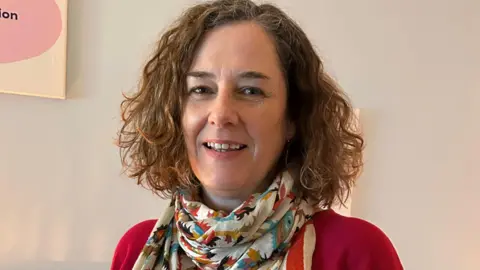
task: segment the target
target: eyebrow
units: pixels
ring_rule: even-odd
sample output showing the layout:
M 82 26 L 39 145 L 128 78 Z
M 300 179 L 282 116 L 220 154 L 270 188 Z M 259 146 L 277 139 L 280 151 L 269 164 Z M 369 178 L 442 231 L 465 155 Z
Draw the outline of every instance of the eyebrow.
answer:
M 266 80 L 270 79 L 270 77 L 260 72 L 254 71 L 245 71 L 237 75 L 237 78 L 254 79 L 262 79 Z M 213 79 L 216 77 L 213 73 L 202 71 L 192 71 L 187 73 L 187 77 L 203 78 L 208 79 Z

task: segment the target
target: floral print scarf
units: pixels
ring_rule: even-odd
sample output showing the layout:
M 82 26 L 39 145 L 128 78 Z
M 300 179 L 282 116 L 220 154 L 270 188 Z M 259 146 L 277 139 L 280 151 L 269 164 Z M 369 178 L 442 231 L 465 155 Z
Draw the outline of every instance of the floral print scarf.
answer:
M 293 189 L 294 181 L 287 171 L 278 176 L 264 193 L 255 194 L 230 213 L 212 210 L 199 201 L 192 200 L 192 196 L 184 192 L 179 192 L 174 195 L 172 202 L 162 218 L 158 220 L 148 240 L 136 262 L 133 269 L 140 270 L 167 269 L 175 270 L 182 269 L 310 269 L 313 252 L 315 245 L 315 232 L 311 219 L 315 211 L 313 206 L 304 199 L 297 197 Z

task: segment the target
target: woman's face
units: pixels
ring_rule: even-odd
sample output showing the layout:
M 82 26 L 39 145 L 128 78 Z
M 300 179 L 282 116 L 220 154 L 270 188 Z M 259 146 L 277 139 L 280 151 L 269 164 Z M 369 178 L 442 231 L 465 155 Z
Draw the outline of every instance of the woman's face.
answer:
M 263 191 L 269 184 L 266 176 L 272 168 L 280 155 L 287 140 L 293 135 L 294 127 L 287 120 L 286 111 L 287 97 L 286 86 L 279 64 L 274 43 L 262 27 L 252 22 L 242 22 L 217 28 L 207 34 L 197 53 L 187 78 L 188 95 L 183 112 L 182 124 L 191 167 L 205 190 L 219 196 L 238 198 L 245 198 L 255 192 Z

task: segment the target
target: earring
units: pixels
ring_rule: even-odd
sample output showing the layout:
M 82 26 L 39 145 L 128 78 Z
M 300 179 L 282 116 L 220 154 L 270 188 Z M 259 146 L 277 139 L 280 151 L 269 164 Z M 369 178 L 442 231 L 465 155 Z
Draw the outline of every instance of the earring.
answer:
M 287 141 L 285 153 L 285 166 L 288 167 L 288 161 L 289 151 L 291 139 L 287 139 Z

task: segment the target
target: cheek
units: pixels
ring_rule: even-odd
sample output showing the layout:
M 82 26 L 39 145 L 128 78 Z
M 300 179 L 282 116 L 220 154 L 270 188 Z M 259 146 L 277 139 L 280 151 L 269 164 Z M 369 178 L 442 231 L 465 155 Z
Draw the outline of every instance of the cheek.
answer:
M 197 140 L 198 135 L 202 129 L 204 120 L 201 113 L 193 106 L 186 106 L 182 119 L 182 127 L 186 144 L 189 151 L 189 153 L 196 148 Z
M 249 132 L 257 143 L 257 148 L 277 152 L 279 148 L 282 148 L 286 137 L 286 123 L 287 123 L 285 115 L 283 112 L 282 108 L 276 108 L 273 110 L 269 110 L 264 112 L 260 114 L 254 115 L 251 119 L 250 125 Z

